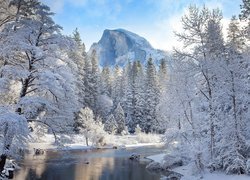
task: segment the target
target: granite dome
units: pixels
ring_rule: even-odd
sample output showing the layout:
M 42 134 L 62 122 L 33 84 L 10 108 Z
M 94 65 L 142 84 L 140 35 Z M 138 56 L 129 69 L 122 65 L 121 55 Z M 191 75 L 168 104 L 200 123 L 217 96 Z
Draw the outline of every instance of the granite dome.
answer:
M 166 52 L 160 50 L 154 49 L 146 39 L 132 32 L 122 29 L 117 29 L 115 30 L 104 30 L 103 34 L 101 38 L 98 43 L 94 43 L 90 48 L 89 53 L 90 53 L 94 50 L 96 50 L 99 61 L 101 66 L 111 66 L 118 65 L 123 66 L 129 61 L 140 60 L 143 64 L 151 56 L 157 63 L 161 59 L 166 58 Z

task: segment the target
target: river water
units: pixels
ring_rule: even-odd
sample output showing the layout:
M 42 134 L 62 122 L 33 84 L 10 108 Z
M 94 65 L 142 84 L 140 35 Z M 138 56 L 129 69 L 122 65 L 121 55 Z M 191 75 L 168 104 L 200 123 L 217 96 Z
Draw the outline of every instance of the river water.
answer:
M 165 152 L 164 147 L 149 146 L 147 147 L 141 147 L 125 149 L 86 150 L 57 151 L 50 151 L 45 154 L 40 156 L 26 155 L 23 161 L 20 163 L 21 169 L 15 172 L 14 179 L 17 180 L 159 180 L 163 174 L 150 172 L 145 168 L 149 161 L 143 157 L 147 156 Z M 141 161 L 135 161 L 129 160 L 129 156 L 134 153 L 141 154 Z

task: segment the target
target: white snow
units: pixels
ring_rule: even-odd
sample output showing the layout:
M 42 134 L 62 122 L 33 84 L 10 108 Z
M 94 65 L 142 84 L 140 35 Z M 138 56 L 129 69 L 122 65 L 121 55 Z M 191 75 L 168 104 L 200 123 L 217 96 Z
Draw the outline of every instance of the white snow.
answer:
M 128 148 L 135 147 L 149 146 L 159 146 L 165 144 L 163 143 L 140 143 L 136 144 L 128 144 L 124 146 Z
M 245 175 L 226 175 L 222 173 L 207 173 L 206 175 L 205 173 L 204 180 L 249 180 L 250 178 L 249 176 Z
M 214 172 L 212 173 L 207 171 L 202 174 L 198 175 L 197 174 L 193 174 L 192 170 L 192 166 L 190 165 L 186 165 L 188 166 L 177 167 L 172 170 L 183 175 L 182 180 L 196 180 L 200 179 L 207 180 L 249 180 L 250 178 L 250 176 L 244 175 L 228 175 L 222 172 Z
M 213 173 L 206 171 L 200 174 L 195 174 L 192 169 L 192 164 L 187 164 L 189 165 L 177 167 L 172 169 L 172 171 L 182 174 L 184 176 L 180 179 L 183 180 L 196 180 L 200 179 L 207 180 L 249 180 L 250 178 L 250 176 L 244 175 L 228 175 L 222 172 L 213 172 Z M 155 154 L 157 155 L 148 156 L 147 158 L 159 163 L 163 162 L 165 154 Z
M 149 159 L 153 160 L 155 162 L 161 163 L 163 159 L 166 154 L 162 153 L 163 154 L 158 154 L 146 157 Z
M 103 147 L 97 147 L 100 148 L 112 148 L 115 146 L 119 148 L 130 148 L 134 147 L 151 146 L 160 146 L 164 144 L 160 141 L 161 138 L 158 134 L 158 139 L 156 142 L 155 139 L 156 135 L 154 135 L 153 141 L 150 141 L 146 143 L 144 142 L 140 142 L 140 138 L 138 138 L 138 135 L 126 135 L 122 136 L 114 135 L 107 135 L 107 145 Z M 77 150 L 92 149 L 96 147 L 91 145 L 93 144 L 90 141 L 90 146 L 87 146 L 85 142 L 85 137 L 82 135 L 58 135 L 58 138 L 64 143 L 63 147 L 60 147 L 61 150 Z M 38 141 L 36 142 L 29 143 L 29 149 L 37 148 L 48 150 L 56 149 L 58 148 L 54 143 L 54 136 L 49 134 L 44 134 L 46 135 L 42 137 L 35 141 Z

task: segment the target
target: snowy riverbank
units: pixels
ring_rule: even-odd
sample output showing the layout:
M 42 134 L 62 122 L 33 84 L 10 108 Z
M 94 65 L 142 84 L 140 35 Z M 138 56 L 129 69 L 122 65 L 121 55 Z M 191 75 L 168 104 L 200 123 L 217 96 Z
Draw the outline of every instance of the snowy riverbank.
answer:
M 55 136 L 46 134 L 46 135 L 30 143 L 29 144 L 28 149 L 31 150 L 35 148 L 37 149 L 50 150 L 60 149 L 61 150 L 90 150 L 94 148 L 129 148 L 142 146 L 163 145 L 162 140 L 161 142 L 161 137 L 162 136 L 153 134 L 149 136 L 150 135 L 126 135 L 122 136 L 114 135 L 107 135 L 106 140 L 107 141 L 106 145 L 102 146 L 97 146 L 93 144 L 90 141 L 89 146 L 87 146 L 85 141 L 85 137 L 81 135 L 58 135 L 58 139 L 59 138 L 62 145 L 57 146 L 54 142 L 54 137 Z
M 191 164 L 188 165 L 172 168 L 171 171 L 181 174 L 182 176 L 181 180 L 197 180 L 201 179 L 206 180 L 249 180 L 250 178 L 250 176 L 244 175 L 226 175 L 225 173 L 221 172 L 214 172 L 212 173 L 208 171 L 198 174 L 194 172 L 193 171 L 193 165 Z M 156 155 L 148 156 L 147 158 L 152 160 L 154 162 L 159 163 L 163 163 L 165 158 L 166 154 L 158 154 Z

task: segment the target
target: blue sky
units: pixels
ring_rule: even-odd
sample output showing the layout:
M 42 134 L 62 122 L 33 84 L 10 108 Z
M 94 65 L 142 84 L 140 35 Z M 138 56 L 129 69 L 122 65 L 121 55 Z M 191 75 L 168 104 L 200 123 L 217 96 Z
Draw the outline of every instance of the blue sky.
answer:
M 123 28 L 138 34 L 144 37 L 156 48 L 166 50 L 171 50 L 172 46 L 178 46 L 178 42 L 174 36 L 173 31 L 177 31 L 181 30 L 180 18 L 185 12 L 187 8 L 190 4 L 196 4 L 199 6 L 205 5 L 210 8 L 219 8 L 223 11 L 224 19 L 222 22 L 225 29 L 232 15 L 238 15 L 240 11 L 240 5 L 243 0 L 40 0 L 50 6 L 51 10 L 57 14 L 54 17 L 55 22 L 62 26 L 64 28 L 63 32 L 66 34 L 71 34 L 76 27 L 79 29 L 84 43 L 85 43 L 87 50 L 93 42 L 97 42 L 101 37 L 103 30 L 108 29 L 112 29 Z

